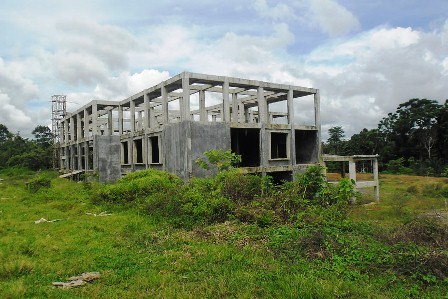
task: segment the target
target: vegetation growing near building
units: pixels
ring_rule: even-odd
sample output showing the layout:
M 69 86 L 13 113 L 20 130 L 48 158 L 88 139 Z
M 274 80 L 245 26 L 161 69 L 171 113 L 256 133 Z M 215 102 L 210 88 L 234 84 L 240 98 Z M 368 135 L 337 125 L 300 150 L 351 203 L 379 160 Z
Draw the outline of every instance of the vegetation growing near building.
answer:
M 234 170 L 223 171 L 214 178 L 194 179 L 187 185 L 171 174 L 153 170 L 131 173 L 115 184 L 101 185 L 94 183 L 86 185 L 55 178 L 55 174 L 25 172 L 17 169 L 0 171 L 0 202 L 0 298 L 24 297 L 107 298 L 116 297 L 211 297 L 361 298 L 378 297 L 401 298 L 444 298 L 448 291 L 447 225 L 430 215 L 435 210 L 443 213 L 446 181 L 439 179 L 388 175 L 382 182 L 383 196 L 377 205 L 364 205 L 366 197 L 358 198 L 358 205 L 348 205 L 353 191 L 350 181 L 344 180 L 337 186 L 324 185 L 319 167 L 314 167 L 292 182 L 277 186 L 267 179 L 251 175 L 244 175 Z M 51 282 L 60 281 L 87 271 L 99 271 L 102 275 L 100 280 L 78 289 L 62 290 L 51 288 Z M 51 185 L 29 193 L 24 183 L 42 177 L 50 179 Z M 41 218 L 60 221 L 35 224 Z M 106 217 L 93 217 L 102 213 Z

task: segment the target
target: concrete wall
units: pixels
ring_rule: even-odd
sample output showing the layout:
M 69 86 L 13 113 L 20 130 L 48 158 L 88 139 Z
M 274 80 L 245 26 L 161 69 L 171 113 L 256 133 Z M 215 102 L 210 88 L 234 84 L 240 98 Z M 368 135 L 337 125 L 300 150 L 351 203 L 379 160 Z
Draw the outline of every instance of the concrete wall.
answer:
M 206 123 L 190 121 L 182 121 L 182 122 L 166 125 L 163 132 L 162 143 L 163 159 L 166 171 L 174 173 L 183 179 L 187 180 L 190 176 L 203 177 L 212 174 L 212 172 L 203 170 L 195 164 L 195 160 L 200 157 L 203 157 L 203 153 L 208 150 L 222 148 L 226 150 L 230 148 L 230 127 L 228 123 Z
M 192 168 L 192 176 L 201 177 L 209 176 L 212 172 L 200 168 L 195 162 L 198 158 L 202 158 L 204 157 L 203 153 L 208 150 L 221 148 L 227 151 L 231 146 L 230 127 L 229 123 L 206 123 L 190 122 L 192 148 L 191 152 Z
M 120 153 L 121 149 L 120 136 L 105 136 L 95 135 L 94 138 L 94 144 L 96 145 L 94 148 L 94 169 L 98 169 L 99 181 L 102 182 L 112 182 L 118 180 L 121 176 L 121 158 Z

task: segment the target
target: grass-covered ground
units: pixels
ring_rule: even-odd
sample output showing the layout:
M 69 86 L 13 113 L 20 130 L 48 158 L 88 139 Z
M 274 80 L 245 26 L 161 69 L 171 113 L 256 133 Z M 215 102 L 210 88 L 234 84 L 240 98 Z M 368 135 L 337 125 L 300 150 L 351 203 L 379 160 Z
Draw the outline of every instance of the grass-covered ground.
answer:
M 51 180 L 51 187 L 26 189 L 25 182 L 32 180 L 37 174 L 20 171 L 0 171 L 0 251 L 0 298 L 217 298 L 221 297 L 256 298 L 448 298 L 447 228 L 434 217 L 446 215 L 447 179 L 388 175 L 381 176 L 380 203 L 371 205 L 368 194 L 347 209 L 325 203 L 317 204 L 296 198 L 300 194 L 293 185 L 282 191 L 258 181 L 246 181 L 254 186 L 258 183 L 268 189 L 251 195 L 243 192 L 240 185 L 232 189 L 229 183 L 237 184 L 232 177 L 221 178 L 221 186 L 212 180 L 193 183 L 193 187 L 180 186 L 175 178 L 159 177 L 153 182 L 143 176 L 105 187 L 59 179 L 51 172 L 38 175 Z M 98 271 L 102 275 L 100 279 L 82 287 L 65 290 L 53 287 L 52 282 L 90 271 Z M 60 221 L 34 223 L 41 218 Z M 211 206 L 202 202 L 208 199 L 215 200 Z M 109 216 L 94 216 L 106 211 Z M 336 192 L 327 196 L 343 196 Z

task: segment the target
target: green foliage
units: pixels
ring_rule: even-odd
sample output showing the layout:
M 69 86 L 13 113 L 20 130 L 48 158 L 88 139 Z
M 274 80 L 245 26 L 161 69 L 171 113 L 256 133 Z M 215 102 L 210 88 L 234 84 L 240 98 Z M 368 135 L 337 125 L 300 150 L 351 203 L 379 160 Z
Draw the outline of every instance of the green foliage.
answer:
M 33 170 L 38 170 L 51 168 L 52 164 L 52 137 L 50 129 L 47 127 L 41 126 L 37 126 L 33 132 L 36 137 L 36 140 L 30 140 L 22 138 L 19 134 L 12 134 L 4 125 L 0 124 L 0 168 L 11 167 L 24 167 Z
M 386 170 L 388 170 L 384 173 L 399 174 L 412 174 L 413 172 L 411 168 L 407 167 L 404 166 L 405 160 L 403 157 L 401 157 L 395 160 L 389 160 L 388 164 L 387 162 L 386 165 Z
M 43 188 L 50 188 L 51 186 L 51 178 L 45 175 L 39 175 L 26 183 L 27 189 L 31 192 L 36 192 Z
M 225 195 L 222 182 L 226 180 L 237 182 L 232 176 L 243 179 L 243 175 L 221 172 L 222 178 L 192 179 L 187 185 L 174 178 L 179 184 L 162 192 L 149 188 L 145 196 L 123 204 L 117 204 L 124 201 L 97 201 L 93 203 L 88 199 L 103 185 L 86 191 L 81 184 L 55 177 L 56 173 L 38 173 L 52 179 L 50 187 L 31 194 L 24 188 L 24 180 L 7 176 L 4 171 L 0 188 L 1 208 L 0 221 L 0 298 L 105 297 L 179 297 L 192 298 L 200 294 L 205 297 L 266 298 L 445 298 L 447 286 L 447 226 L 433 217 L 415 217 L 404 223 L 391 227 L 384 224 L 395 215 L 383 213 L 392 194 L 405 194 L 403 201 L 407 206 L 412 201 L 419 201 L 423 204 L 433 199 L 409 194 L 401 176 L 387 176 L 395 179 L 394 188 L 388 189 L 376 205 L 353 205 L 341 207 L 338 203 L 348 201 L 350 196 L 350 181 L 319 188 L 297 186 L 297 181 L 308 182 L 320 181 L 319 172 L 314 170 L 297 177 L 295 182 L 280 186 L 266 185 L 260 177 L 250 179 L 251 184 L 264 184 L 265 192 L 240 200 Z M 102 272 L 102 278 L 87 286 L 64 291 L 51 287 L 51 281 L 60 281 L 89 270 Z M 287 221 L 279 218 L 280 205 L 287 196 L 292 196 L 301 206 Z M 163 180 L 171 180 L 158 171 L 134 173 L 118 183 L 124 185 L 136 180 L 152 179 L 158 176 Z M 363 221 L 353 220 L 353 209 L 365 210 Z M 41 218 L 62 220 L 54 223 L 35 224 L 34 220 Z M 248 210 L 248 221 L 242 221 L 235 212 Z M 375 209 L 387 218 L 377 222 L 372 216 Z M 323 196 L 314 193 L 340 196 L 334 200 L 322 200 Z M 106 217 L 94 217 L 88 213 L 98 214 L 104 210 L 111 214 Z M 431 213 L 432 208 L 428 206 L 421 214 Z M 8 173 L 23 176 L 22 172 L 15 170 Z M 383 181 L 382 187 L 387 187 L 390 182 Z M 242 185 L 240 194 L 246 194 Z
M 328 132 L 329 133 L 329 137 L 326 144 L 325 145 L 325 153 L 332 154 L 336 154 L 340 155 L 344 154 L 346 142 L 343 139 L 345 136 L 343 128 L 341 126 L 337 126 L 335 127 L 331 127 Z
M 148 169 L 146 170 L 133 172 L 120 179 L 117 183 L 105 185 L 98 190 L 98 198 L 105 201 L 122 203 L 125 202 L 131 202 L 139 199 L 143 199 L 150 195 L 159 194 L 169 194 L 176 191 L 182 184 L 182 181 L 176 176 L 167 172 L 160 171 L 152 169 Z
M 202 158 L 198 158 L 195 162 L 202 168 L 208 170 L 212 167 L 216 167 L 220 171 L 229 170 L 234 166 L 241 162 L 241 156 L 234 153 L 229 149 L 225 151 L 221 149 L 214 149 L 204 152 L 204 156 L 206 157 L 206 160 Z

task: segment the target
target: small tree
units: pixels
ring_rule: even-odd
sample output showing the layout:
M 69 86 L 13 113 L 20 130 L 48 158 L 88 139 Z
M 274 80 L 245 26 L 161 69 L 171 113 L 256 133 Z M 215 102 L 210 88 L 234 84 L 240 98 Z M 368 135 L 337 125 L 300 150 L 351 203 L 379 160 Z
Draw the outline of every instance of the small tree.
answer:
M 230 150 L 224 151 L 222 148 L 214 150 L 214 149 L 204 152 L 204 156 L 208 159 L 204 160 L 203 158 L 199 158 L 194 162 L 204 169 L 209 170 L 211 166 L 214 166 L 220 171 L 228 170 L 234 166 L 241 162 L 241 156 L 234 153 Z

